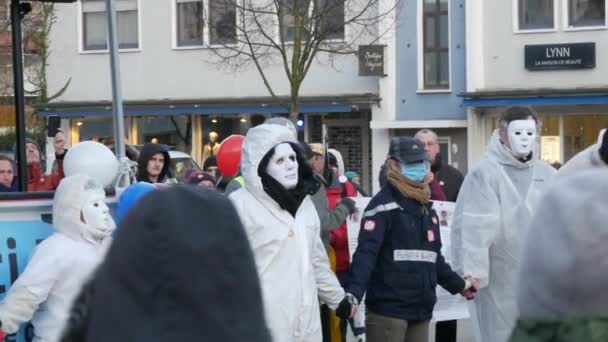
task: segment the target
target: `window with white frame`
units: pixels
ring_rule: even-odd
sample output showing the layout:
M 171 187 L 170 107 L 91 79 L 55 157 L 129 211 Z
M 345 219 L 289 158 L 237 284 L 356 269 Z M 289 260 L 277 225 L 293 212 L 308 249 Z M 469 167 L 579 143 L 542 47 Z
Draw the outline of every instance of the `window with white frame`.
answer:
M 518 8 L 518 26 L 519 30 L 532 30 L 553 29 L 555 26 L 555 0 L 516 0 Z
M 203 46 L 203 29 L 204 25 L 203 20 L 203 2 L 200 0 L 176 0 L 176 21 L 177 47 L 193 46 Z
M 423 38 L 423 65 L 424 89 L 449 89 L 450 85 L 449 33 L 449 25 L 448 0 L 423 0 L 423 16 L 422 20 Z
M 234 44 L 236 41 L 236 7 L 232 0 L 176 0 L 176 43 L 177 47 L 186 47 L 210 45 L 221 45 Z
M 282 36 L 284 41 L 293 42 L 295 38 L 296 30 L 296 26 L 294 9 L 299 8 L 299 14 L 303 19 L 304 23 L 300 24 L 303 31 L 301 39 L 307 39 L 310 30 L 315 30 L 316 37 L 323 40 L 345 40 L 345 0 L 279 0 L 279 2 L 282 24 Z
M 606 20 L 606 0 L 567 0 L 567 8 L 568 14 L 567 18 L 569 27 L 590 27 L 607 26 L 608 24 Z
M 105 0 L 81 0 L 82 16 L 82 49 L 85 51 L 108 50 L 107 22 Z M 117 24 L 117 31 L 120 49 L 135 49 L 139 48 L 138 0 L 116 0 Z

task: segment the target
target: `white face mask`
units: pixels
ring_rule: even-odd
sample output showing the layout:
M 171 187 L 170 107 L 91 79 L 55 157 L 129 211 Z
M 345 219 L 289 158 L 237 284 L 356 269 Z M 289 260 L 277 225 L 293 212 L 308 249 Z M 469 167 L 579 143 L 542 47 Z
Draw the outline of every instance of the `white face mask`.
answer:
M 83 222 L 84 230 L 82 233 L 84 236 L 92 239 L 98 241 L 102 240 L 113 233 L 116 227 L 113 218 L 111 217 L 109 208 L 105 203 L 105 197 L 100 194 L 92 194 L 86 201 L 81 209 L 82 217 L 85 222 Z
M 293 149 L 288 143 L 283 143 L 275 146 L 274 155 L 270 160 L 266 169 L 266 173 L 272 177 L 284 187 L 288 190 L 290 190 L 296 187 L 298 183 L 298 164 L 295 151 Z
M 509 123 L 508 128 L 508 137 L 511 151 L 516 158 L 524 158 L 530 155 L 534 148 L 536 143 L 537 133 L 537 126 L 535 120 L 516 120 Z

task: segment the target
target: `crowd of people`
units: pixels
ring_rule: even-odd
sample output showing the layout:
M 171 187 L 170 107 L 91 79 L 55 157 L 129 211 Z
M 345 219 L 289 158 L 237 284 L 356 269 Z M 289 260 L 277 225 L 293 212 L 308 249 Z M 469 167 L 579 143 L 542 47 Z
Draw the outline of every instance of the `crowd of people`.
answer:
M 565 341 L 601 341 L 608 337 L 607 309 L 602 290 L 608 257 L 602 248 L 608 237 L 602 220 L 608 176 L 608 137 L 604 137 L 559 171 L 538 159 L 538 118 L 529 108 L 513 107 L 502 113 L 483 160 L 465 176 L 442 160 L 436 133 L 425 128 L 412 137 L 392 137 L 379 180 L 382 186 L 362 213 L 357 247 L 351 260 L 346 219 L 358 211 L 352 197 L 365 196 L 359 173 L 346 171 L 340 153 L 324 144 L 300 142 L 292 122 L 278 117 L 248 130 L 243 143 L 238 174 L 222 186 L 213 144 L 201 171 L 188 171 L 183 185 L 147 189 L 137 201 L 122 209 L 117 228 L 104 201 L 103 187 L 85 174 L 61 178 L 64 143 L 61 132 L 54 138 L 59 174 L 41 177 L 37 182 L 56 190 L 53 212 L 55 233 L 37 247 L 27 267 L 0 303 L 0 335 L 15 333 L 23 322 L 33 321 L 36 341 L 210 341 L 345 342 L 348 329 L 361 342 L 427 342 L 438 286 L 467 299 L 476 342 Z M 159 184 L 167 181 L 170 158 L 166 145 L 146 143 L 137 157 L 137 182 Z M 456 201 L 451 237 L 442 237 L 440 227 L 448 219 L 433 210 L 433 201 Z M 436 342 L 456 342 L 456 320 L 437 324 Z M 14 163 L 8 158 L 0 158 L 0 183 L 11 191 L 14 179 Z M 442 253 L 442 240 L 450 239 L 452 265 L 447 263 Z M 28 167 L 36 162 L 35 146 L 28 146 Z M 361 302 L 366 302 L 365 319 L 356 320 Z M 573 248 L 571 257 L 562 252 Z

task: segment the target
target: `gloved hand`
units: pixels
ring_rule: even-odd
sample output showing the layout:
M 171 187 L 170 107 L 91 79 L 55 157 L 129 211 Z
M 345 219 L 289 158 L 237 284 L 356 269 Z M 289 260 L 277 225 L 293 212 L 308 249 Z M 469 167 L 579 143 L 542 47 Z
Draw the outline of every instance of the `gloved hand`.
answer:
M 349 210 L 349 214 L 352 214 L 357 211 L 356 204 L 351 198 L 345 197 L 340 201 L 340 204 L 344 204 L 348 209 Z
M 358 303 L 356 298 L 351 294 L 347 292 L 344 299 L 340 303 L 335 311 L 337 316 L 342 319 L 348 319 L 352 317 L 356 311 Z
M 1 328 L 2 327 L 2 323 L 0 320 L 0 342 L 2 342 L 4 340 L 5 336 L 4 330 L 3 332 Z

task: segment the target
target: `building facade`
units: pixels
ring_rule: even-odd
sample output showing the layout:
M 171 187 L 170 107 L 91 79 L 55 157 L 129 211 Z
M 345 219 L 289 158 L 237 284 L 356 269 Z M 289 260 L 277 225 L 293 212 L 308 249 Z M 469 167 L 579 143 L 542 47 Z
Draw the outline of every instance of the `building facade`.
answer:
M 518 0 L 493 1 L 471 0 L 467 6 L 467 92 L 463 94 L 464 104 L 468 109 L 469 137 L 469 158 L 472 163 L 481 158 L 491 133 L 496 126 L 496 115 L 504 108 L 517 105 L 531 106 L 542 118 L 541 134 L 541 158 L 546 161 L 564 163 L 579 151 L 596 142 L 600 130 L 608 126 L 608 22 L 606 0 L 540 0 L 536 1 Z
M 385 159 L 391 137 L 399 135 L 414 135 L 419 129 L 426 128 L 432 129 L 438 133 L 442 159 L 465 173 L 467 169 L 467 127 L 466 112 L 459 94 L 465 91 L 466 75 L 465 71 L 466 51 L 465 16 L 465 0 L 413 0 L 401 2 L 401 7 L 395 13 L 395 25 L 387 24 L 389 32 L 383 39 L 385 46 L 386 76 L 380 79 L 379 84 L 381 103 L 372 110 L 372 145 L 374 189 L 378 189 L 378 172 Z
M 271 116 L 286 114 L 286 108 L 275 105 L 255 67 L 243 68 L 236 71 L 216 63 L 214 48 L 236 33 L 227 28 L 234 13 L 216 12 L 208 0 L 118 0 L 117 5 L 122 85 L 125 107 L 127 138 L 132 145 L 157 140 L 190 153 L 201 162 L 204 145 L 211 130 L 220 134 L 220 140 L 231 134 L 243 134 L 251 126 Z M 57 21 L 51 35 L 52 51 L 48 69 L 49 89 L 53 90 L 61 86 L 67 76 L 71 79 L 70 85 L 59 99 L 39 110 L 43 116 L 60 116 L 65 130 L 69 130 L 71 143 L 94 138 L 112 137 L 110 70 L 105 19 L 106 14 L 103 0 L 82 0 L 73 4 L 57 6 Z M 309 141 L 329 137 L 332 130 L 356 128 L 361 136 L 368 136 L 371 107 L 378 102 L 378 82 L 376 77 L 358 77 L 358 61 L 355 55 L 340 55 L 327 62 L 322 58 L 312 65 L 300 91 L 301 101 L 300 139 Z M 290 90 L 283 66 L 279 62 L 265 66 L 264 71 L 278 97 L 288 97 Z M 352 150 L 342 148 L 348 168 L 352 154 L 354 169 L 369 177 L 369 156 L 361 142 Z M 337 39 L 349 40 L 351 31 L 348 25 Z M 203 14 L 211 11 L 209 20 L 204 20 Z

